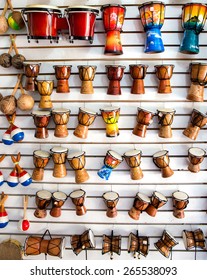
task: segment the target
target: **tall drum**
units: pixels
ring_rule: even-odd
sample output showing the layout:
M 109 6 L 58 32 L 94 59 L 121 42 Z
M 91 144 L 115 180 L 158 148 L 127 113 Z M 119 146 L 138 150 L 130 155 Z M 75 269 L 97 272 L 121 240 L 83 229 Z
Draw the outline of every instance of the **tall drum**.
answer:
M 172 131 L 171 126 L 173 122 L 175 113 L 177 111 L 174 109 L 165 108 L 161 109 L 157 109 L 158 123 L 160 126 L 158 136 L 164 138 L 171 138 L 172 136 Z
M 148 66 L 149 65 L 137 64 L 130 64 L 129 67 L 131 77 L 133 80 L 133 82 L 131 88 L 131 93 L 134 94 L 143 94 L 145 93 L 144 82 L 144 78 L 145 78 Z
M 65 165 L 67 157 L 68 151 L 68 149 L 60 146 L 56 146 L 50 149 L 51 155 L 52 158 L 54 163 L 53 176 L 59 178 L 65 177 L 67 174 L 66 165 Z
M 57 80 L 57 84 L 56 91 L 58 93 L 69 93 L 70 91 L 68 79 L 69 81 L 69 77 L 70 79 L 72 65 L 54 65 L 53 67 L 55 71 L 55 75 Z
M 119 135 L 119 131 L 118 122 L 120 114 L 120 109 L 119 107 L 111 106 L 110 107 L 106 107 L 102 109 L 100 109 L 102 118 L 104 121 L 106 125 L 106 136 L 109 137 L 115 137 Z
M 194 147 L 188 149 L 188 160 L 189 158 L 188 170 L 192 172 L 197 173 L 200 171 L 200 165 L 203 161 L 206 154 L 206 151 L 200 148 Z
M 93 94 L 94 92 L 93 85 L 93 81 L 95 77 L 97 66 L 87 65 L 79 65 L 78 67 L 77 65 L 79 72 L 79 77 L 82 82 L 81 87 L 80 93 L 85 94 Z
M 52 109 L 51 113 L 52 117 L 53 120 L 55 124 L 55 128 L 54 135 L 56 137 L 63 138 L 68 136 L 68 130 L 67 125 L 69 121 L 70 113 L 71 111 L 68 109 L 60 108 L 56 108 L 58 109 Z
M 109 85 L 107 90 L 107 94 L 110 95 L 121 95 L 121 90 L 120 81 L 122 80 L 124 73 L 124 69 L 127 67 L 120 65 L 105 65 L 108 79 L 109 79 Z
M 53 107 L 53 105 L 51 99 L 51 95 L 53 91 L 54 83 L 54 81 L 52 80 L 38 80 L 36 81 L 38 90 L 40 97 L 39 108 L 44 109 L 49 109 Z
M 160 65 L 155 65 L 155 71 L 156 75 L 159 80 L 158 93 L 164 93 L 162 94 L 171 93 L 172 91 L 170 81 L 171 78 L 173 73 L 174 65 L 170 64 L 162 64 Z
M 42 150 L 35 150 L 33 153 L 33 161 L 35 168 L 33 171 L 32 175 L 32 179 L 36 181 L 42 181 L 44 176 L 44 169 L 47 165 L 50 159 L 50 153 L 46 151 Z
M 124 153 L 123 157 L 124 157 L 127 164 L 130 168 L 130 175 L 132 180 L 138 180 L 143 178 L 143 173 L 141 167 L 140 168 L 142 152 L 139 150 L 134 149 Z
M 25 86 L 24 85 L 25 90 L 29 91 L 33 91 L 32 92 L 37 90 L 36 83 L 35 84 L 37 76 L 38 77 L 40 69 L 41 63 L 35 63 L 23 62 L 23 71 L 26 77 Z

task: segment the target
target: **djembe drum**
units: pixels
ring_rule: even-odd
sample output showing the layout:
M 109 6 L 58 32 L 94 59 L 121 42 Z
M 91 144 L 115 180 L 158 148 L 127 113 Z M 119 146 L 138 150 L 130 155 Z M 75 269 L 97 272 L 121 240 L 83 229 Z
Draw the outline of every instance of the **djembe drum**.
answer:
M 206 245 L 205 236 L 202 230 L 202 229 L 199 228 L 193 231 L 191 231 L 183 230 L 182 234 L 184 245 L 186 250 L 190 250 L 194 248 L 199 248 L 204 250 L 206 249 Z
M 54 65 L 53 67 L 55 71 L 55 75 L 57 80 L 57 84 L 56 91 L 58 93 L 69 93 L 70 91 L 68 79 L 69 81 L 69 77 L 70 79 L 72 65 Z
M 52 158 L 54 163 L 53 176 L 59 178 L 65 177 L 67 174 L 66 165 L 65 165 L 67 157 L 68 151 L 68 149 L 64 147 L 58 146 L 56 146 L 50 149 L 50 150 Z
M 148 206 L 150 202 L 150 198 L 144 194 L 138 192 L 134 200 L 133 206 L 128 212 L 129 216 L 133 219 L 135 220 L 139 220 L 140 216 L 140 215 Z
M 54 135 L 56 137 L 63 138 L 68 136 L 68 132 L 67 125 L 69 121 L 70 113 L 71 111 L 68 109 L 61 108 L 57 109 L 52 109 L 51 114 L 53 120 L 55 124 L 55 128 Z
M 81 152 L 83 151 L 79 152 L 69 153 L 67 159 L 71 167 L 75 172 L 75 182 L 78 184 L 83 183 L 89 179 L 90 178 L 88 173 L 85 168 L 85 162 L 86 164 L 85 157 L 85 152 Z
M 119 55 L 123 54 L 120 32 L 122 32 L 122 28 L 124 23 L 126 9 L 124 6 L 117 4 L 106 4 L 101 7 L 103 23 L 106 34 L 106 40 L 104 54 L 109 55 Z
M 170 254 L 171 252 L 172 254 L 172 248 L 179 244 L 171 234 L 165 230 L 164 229 L 162 236 L 158 241 L 154 243 L 155 248 L 161 253 L 164 257 L 169 258 Z
M 140 14 L 141 22 L 146 33 L 146 39 L 144 52 L 147 53 L 157 53 L 164 52 L 164 47 L 161 35 L 161 29 L 164 23 L 165 9 L 165 4 L 162 2 L 156 1 L 152 1 L 154 2 L 148 2 L 144 3 L 138 7 Z
M 93 94 L 94 92 L 93 86 L 93 82 L 95 75 L 97 67 L 98 66 L 86 65 L 79 65 L 78 67 L 77 65 L 79 72 L 79 77 L 82 82 L 81 87 L 80 93 L 85 94 Z
M 171 93 L 172 91 L 170 83 L 170 80 L 172 76 L 173 72 L 173 70 L 175 66 L 171 64 L 163 64 L 159 65 L 156 65 L 154 66 L 156 75 L 159 80 L 158 93 L 162 93 L 166 94 L 167 93 Z
M 114 236 L 113 231 L 112 231 L 110 236 L 104 234 L 103 236 L 102 251 L 102 255 L 108 253 L 110 253 L 110 258 L 112 261 L 113 257 L 113 254 L 116 253 L 118 255 L 122 254 L 121 253 L 121 235 Z
M 161 150 L 163 151 L 156 152 L 153 156 L 153 161 L 156 166 L 161 169 L 161 174 L 163 178 L 167 178 L 173 175 L 174 173 L 174 171 L 170 168 L 169 163 L 170 161 L 168 153 L 170 153 L 166 150 Z
M 150 203 L 146 209 L 145 208 L 146 213 L 153 217 L 155 217 L 159 208 L 160 208 L 166 204 L 168 200 L 164 195 L 159 192 L 155 191 L 154 191 L 150 199 Z
M 91 126 L 95 120 L 97 116 L 97 113 L 93 111 L 89 110 L 85 108 L 81 108 L 80 106 L 78 116 L 78 125 L 73 133 L 75 136 L 84 139 L 86 139 L 88 135 L 88 131 L 90 125 Z
M 104 159 L 104 165 L 97 173 L 99 177 L 103 179 L 108 180 L 111 174 L 112 170 L 116 168 L 123 160 L 122 156 L 115 152 L 116 151 L 108 150 Z
M 128 239 L 128 243 L 127 247 L 128 253 L 133 253 L 134 258 L 136 258 L 136 256 L 139 260 L 141 254 L 142 255 L 145 257 L 148 255 L 149 251 L 149 238 L 146 236 L 138 236 L 138 230 L 136 235 L 131 232 L 129 235 Z
M 71 199 L 76 208 L 76 214 L 77 216 L 81 216 L 86 214 L 87 210 L 84 204 L 85 200 L 85 197 L 86 193 L 83 189 L 79 189 L 79 190 L 74 191 L 69 194 L 69 196 Z
M 10 239 L 3 240 L 0 244 L 0 260 L 22 260 L 23 258 L 23 250 L 22 245 L 18 240 L 9 238 Z
M 120 114 L 120 108 L 118 107 L 113 106 L 109 107 L 106 107 L 102 109 L 100 109 L 102 118 L 104 121 L 106 125 L 106 136 L 109 137 L 115 137 L 119 135 L 119 131 L 118 122 Z
M 33 111 L 32 114 L 35 126 L 36 126 L 35 132 L 34 136 L 37 138 L 42 139 L 48 138 L 49 135 L 47 127 L 49 123 L 51 116 L 51 112 L 49 111 L 44 111 L 36 110 L 38 111 Z
M 131 93 L 134 94 L 144 94 L 145 92 L 144 83 L 144 79 L 146 75 L 146 70 L 147 72 L 148 65 L 138 64 L 130 64 L 129 67 L 131 77 L 133 80 L 133 82 L 131 88 Z
M 156 114 L 143 108 L 138 107 L 137 110 L 137 115 L 136 120 L 137 118 L 137 124 L 134 128 L 132 133 L 137 136 L 142 137 L 144 138 L 146 135 L 147 127 L 153 122 L 153 118 L 155 115 Z
M 105 65 L 106 69 L 107 76 L 109 81 L 108 89 L 107 90 L 107 94 L 110 95 L 120 95 L 122 94 L 121 91 L 120 81 L 122 80 L 124 73 L 124 69 L 127 67 L 120 65 Z
M 61 208 L 64 204 L 67 199 L 67 195 L 64 192 L 58 191 L 52 193 L 52 207 L 50 211 L 50 215 L 54 217 L 60 217 L 61 215 Z
M 196 140 L 200 130 L 203 127 L 207 124 L 207 115 L 205 114 L 204 114 L 196 109 L 193 109 L 190 120 L 190 122 L 187 127 L 183 132 L 184 135 L 189 138 L 193 140 Z
M 204 100 L 204 88 L 207 83 L 207 64 L 203 63 L 190 63 L 190 74 L 191 84 L 189 90 L 188 89 L 187 99 L 192 101 L 199 102 L 203 102 Z
M 180 52 L 188 54 L 195 54 L 199 53 L 199 34 L 203 31 L 206 20 L 207 12 L 207 7 L 205 4 L 199 3 L 187 3 L 183 5 L 182 10 L 182 28 L 184 29 L 184 33 L 179 50 Z
M 54 83 L 54 81 L 52 80 L 38 80 L 36 81 L 37 85 L 38 91 L 40 95 L 40 97 L 39 108 L 44 109 L 49 109 L 53 107 L 53 105 L 51 99 L 51 95 L 53 91 Z
M 25 90 L 30 91 L 36 91 L 36 83 L 35 85 L 36 79 L 39 74 L 41 63 L 35 63 L 23 62 L 23 70 L 26 77 L 25 86 L 24 85 Z
M 87 230 L 80 235 L 72 235 L 71 238 L 71 245 L 73 252 L 77 255 L 83 250 L 94 249 L 96 245 L 95 238 L 93 231 L 90 229 L 88 230 Z
M 173 122 L 174 118 L 174 117 L 176 110 L 174 109 L 162 108 L 164 109 L 157 109 L 158 124 L 160 125 L 158 136 L 164 138 L 171 138 L 172 136 L 172 131 L 171 126 Z
M 42 181 L 44 176 L 44 169 L 47 165 L 51 157 L 49 152 L 42 150 L 37 150 L 33 151 L 33 163 L 35 167 L 32 174 L 32 179 L 36 181 Z
M 181 219 L 185 217 L 184 209 L 186 208 L 189 202 L 189 196 L 184 192 L 178 191 L 176 191 L 172 193 L 173 209 L 173 213 L 174 217 Z
M 113 218 L 117 216 L 117 209 L 116 207 L 119 200 L 119 194 L 117 192 L 109 191 L 110 192 L 105 192 L 102 196 L 103 199 L 107 207 L 107 209 L 106 216 L 110 218 Z
M 45 218 L 47 215 L 47 208 L 51 202 L 52 196 L 51 192 L 50 192 L 46 190 L 39 190 L 41 191 L 37 191 L 35 196 L 35 200 L 37 207 L 34 213 L 34 216 L 38 218 Z
M 143 178 L 143 173 L 141 167 L 140 168 L 142 152 L 139 150 L 130 150 L 132 151 L 125 152 L 123 156 L 127 164 L 130 168 L 130 175 L 132 180 L 138 180 Z
M 206 154 L 205 150 L 204 150 L 200 148 L 193 147 L 188 149 L 188 157 L 189 161 L 188 170 L 192 172 L 196 173 L 200 171 L 200 165 L 203 161 Z

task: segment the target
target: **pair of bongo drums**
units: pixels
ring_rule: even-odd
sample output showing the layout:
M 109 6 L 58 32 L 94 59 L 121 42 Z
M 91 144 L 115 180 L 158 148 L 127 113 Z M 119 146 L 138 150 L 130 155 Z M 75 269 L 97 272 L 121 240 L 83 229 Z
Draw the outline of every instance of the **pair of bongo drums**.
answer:
M 188 166 L 188 170 L 194 173 L 198 173 L 200 170 L 200 165 L 203 161 L 205 157 L 206 153 L 206 151 L 200 148 L 196 147 L 192 147 L 188 149 L 188 158 L 189 162 Z
M 169 156 L 169 151 L 165 150 L 161 150 L 153 154 L 153 161 L 155 165 L 159 168 L 160 168 L 162 177 L 165 178 L 171 177 L 174 173 L 174 172 L 169 165 L 170 161 Z
M 138 107 L 137 110 L 137 115 L 136 117 L 137 123 L 132 132 L 135 135 L 143 138 L 146 137 L 147 128 L 153 121 L 153 119 L 155 115 L 155 113 L 145 109 L 145 108 Z
M 162 234 L 162 236 L 158 241 L 154 243 L 155 248 L 164 256 L 164 257 L 169 258 L 171 254 L 171 258 L 172 256 L 172 251 L 173 247 L 174 247 L 179 244 L 176 240 L 168 231 L 164 230 Z
M 176 191 L 172 193 L 173 211 L 173 216 L 179 219 L 181 219 L 185 217 L 185 215 L 184 211 L 186 208 L 189 202 L 189 195 L 184 192 L 180 191 Z
M 78 255 L 82 252 L 80 251 L 93 249 L 96 247 L 96 243 L 94 234 L 92 230 L 90 229 L 89 229 L 85 231 L 80 235 L 72 235 L 70 240 L 72 249 L 74 253 L 74 254 Z
M 25 82 L 25 83 L 24 87 L 26 91 L 30 91 L 33 92 L 37 90 L 36 80 L 38 76 L 40 71 L 41 63 L 23 62 L 23 71 L 26 77 Z
M 149 238 L 146 236 L 139 236 L 138 232 L 138 230 L 136 235 L 133 233 L 132 232 L 129 234 L 127 247 L 128 253 L 133 253 L 133 257 L 136 258 L 140 259 L 140 255 L 147 257 L 147 256 L 149 252 L 149 247 L 150 243 L 149 242 Z
M 206 245 L 205 236 L 202 229 L 198 228 L 199 229 L 189 231 L 187 230 L 183 230 L 182 234 L 184 245 L 186 250 L 190 250 L 195 249 L 195 251 L 196 253 L 196 249 L 199 248 L 203 250 L 207 249 L 206 248 Z M 195 257 L 196 259 L 196 256 Z
M 72 191 L 69 195 L 69 196 L 71 199 L 71 200 L 75 206 L 76 210 L 76 215 L 79 216 L 85 215 L 87 211 L 86 206 L 84 205 L 86 193 L 83 189 L 77 189 L 79 190 Z
M 103 199 L 107 207 L 106 216 L 110 218 L 113 218 L 117 216 L 117 209 L 116 207 L 119 200 L 119 194 L 117 192 L 109 191 L 107 192 L 105 192 L 102 196 Z
M 113 255 L 114 253 L 118 255 L 122 254 L 121 253 L 121 235 L 114 235 L 113 231 L 112 229 L 111 235 L 103 235 L 102 248 L 102 255 L 109 253 L 110 254 L 110 258 L 111 260 L 113 259 Z
M 120 115 L 120 108 L 115 106 L 109 106 L 111 107 L 107 107 L 100 109 L 101 115 L 106 127 L 106 137 L 114 137 L 119 136 L 119 130 L 118 123 Z
M 127 164 L 130 169 L 130 176 L 132 180 L 139 180 L 143 178 L 143 174 L 142 170 L 140 166 L 141 162 L 142 151 L 135 149 L 133 150 L 131 150 L 124 153 L 123 157 L 125 160 Z

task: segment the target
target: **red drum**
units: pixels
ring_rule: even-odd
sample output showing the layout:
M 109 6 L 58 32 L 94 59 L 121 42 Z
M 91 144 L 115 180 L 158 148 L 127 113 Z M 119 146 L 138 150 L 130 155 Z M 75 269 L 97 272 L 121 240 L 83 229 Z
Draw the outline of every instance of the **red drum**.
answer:
M 112 95 L 121 95 L 121 91 L 120 82 L 122 80 L 124 73 L 124 69 L 127 67 L 120 65 L 106 65 L 107 76 L 109 80 L 109 84 L 107 92 L 107 94 Z

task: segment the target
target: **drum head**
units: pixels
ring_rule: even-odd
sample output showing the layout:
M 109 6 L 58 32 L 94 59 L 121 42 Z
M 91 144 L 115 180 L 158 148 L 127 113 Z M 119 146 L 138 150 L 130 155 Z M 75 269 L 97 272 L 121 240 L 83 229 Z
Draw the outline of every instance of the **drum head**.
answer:
M 131 157 L 136 156 L 142 153 L 140 150 L 133 149 L 135 150 L 131 150 L 129 151 L 124 153 L 124 156 L 127 157 Z
M 157 158 L 162 157 L 168 154 L 168 151 L 166 150 L 161 150 L 163 151 L 156 152 L 153 156 L 153 158 Z
M 94 7 L 90 6 L 69 6 L 66 10 L 68 13 L 73 12 L 91 12 L 96 14 L 97 15 L 99 14 L 99 10 L 98 9 L 94 9 Z
M 94 235 L 91 229 L 89 229 L 88 232 L 89 238 L 91 242 L 91 247 L 94 248 L 95 248 L 96 244 Z
M 180 191 L 175 191 L 172 195 L 176 200 L 180 200 L 183 201 L 188 200 L 189 196 L 184 192 Z
M 44 199 L 49 200 L 52 196 L 51 192 L 50 192 L 46 190 L 41 190 L 36 192 L 36 196 L 42 199 Z
M 195 147 L 191 147 L 193 148 L 189 148 L 188 153 L 189 151 L 189 155 L 190 154 L 197 157 L 201 157 L 205 156 L 206 153 L 203 149 Z
M 187 250 L 194 248 L 193 243 L 194 243 L 193 239 L 194 240 L 194 236 L 192 231 L 183 230 L 182 235 L 185 248 Z M 188 238 L 189 239 L 192 239 L 192 241 L 190 240 L 190 242 L 188 242 Z M 188 246 L 191 245 L 190 247 Z
M 80 107 L 79 110 L 84 113 L 87 113 L 93 115 L 97 115 L 97 113 L 93 111 L 91 111 L 91 110 L 86 108 Z
M 42 158 L 49 158 L 50 157 L 50 153 L 46 151 L 42 150 L 35 150 L 33 153 L 34 156 Z
M 68 157 L 66 157 L 70 160 L 72 160 L 74 158 L 78 158 L 84 155 L 86 153 L 82 151 L 80 152 L 76 152 L 68 154 Z
M 175 239 L 170 233 L 165 230 L 164 231 L 162 236 L 162 240 L 166 240 L 165 239 L 167 235 L 169 239 L 173 241 L 174 245 L 173 246 L 177 245 L 178 243 Z
M 49 111 L 44 110 L 40 111 L 41 110 L 36 110 L 31 113 L 31 114 L 35 116 L 50 116 L 51 114 L 51 112 Z
M 52 196 L 57 200 L 62 200 L 60 201 L 64 200 L 63 201 L 67 199 L 67 195 L 63 192 L 59 191 L 57 191 L 53 193 Z
M 133 239 L 134 243 L 136 239 L 138 244 L 138 239 L 136 235 L 131 232 L 129 235 L 128 239 L 127 248 L 128 252 L 132 252 L 131 249 L 131 243 Z
M 146 109 L 141 107 L 137 107 L 137 111 L 142 111 L 150 113 L 153 115 L 154 115 L 154 112 L 147 110 Z
M 136 196 L 141 200 L 145 202 L 150 203 L 150 198 L 144 194 L 138 192 Z
M 69 113 L 71 112 L 70 109 L 58 108 L 54 109 L 52 109 L 52 114 L 62 114 L 70 112 Z
M 8 239 L 0 243 L 0 260 L 22 260 L 23 258 L 23 252 L 21 243 L 17 240 L 12 239 Z
M 53 153 L 67 153 L 68 151 L 68 149 L 64 147 L 58 146 L 56 146 L 52 148 L 49 150 Z
M 167 114 L 168 113 L 173 114 L 177 111 L 175 109 L 167 108 L 163 108 L 161 109 L 157 109 L 158 114 L 161 114 L 159 113 L 163 114 Z
M 52 12 L 61 14 L 61 11 L 57 6 L 47 5 L 35 4 L 37 5 L 27 5 L 25 11 L 26 12 L 33 11 L 31 10 L 38 11 L 45 11 L 43 10 L 48 11 L 48 10 L 50 11 L 54 11 Z
M 61 247 L 59 258 L 63 258 L 63 254 L 65 247 L 66 242 L 66 238 L 64 237 L 62 237 L 62 241 L 60 245 L 60 249 Z
M 81 189 L 74 191 L 69 194 L 70 198 L 79 198 L 85 195 L 85 191 Z
M 163 201 L 167 202 L 167 198 L 162 194 L 156 191 L 154 192 L 154 196 L 158 198 L 162 201 Z
M 115 111 L 119 111 L 121 109 L 119 107 L 113 106 L 109 106 L 111 107 L 106 107 L 102 109 L 100 109 L 100 111 L 107 112 Z
M 103 198 L 108 201 L 113 201 L 117 199 L 118 197 L 119 199 L 119 194 L 115 192 L 111 191 L 107 192 L 106 191 L 103 195 Z
M 109 154 L 114 158 L 120 161 L 124 160 L 123 159 L 122 156 L 114 151 L 110 150 L 107 152 Z

